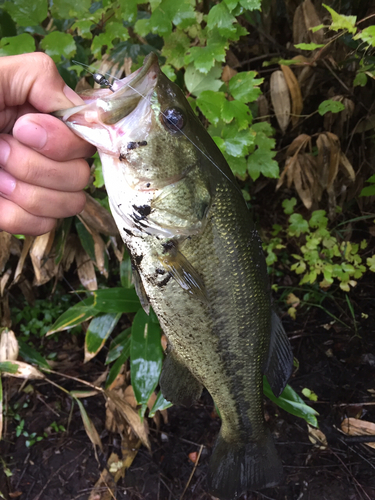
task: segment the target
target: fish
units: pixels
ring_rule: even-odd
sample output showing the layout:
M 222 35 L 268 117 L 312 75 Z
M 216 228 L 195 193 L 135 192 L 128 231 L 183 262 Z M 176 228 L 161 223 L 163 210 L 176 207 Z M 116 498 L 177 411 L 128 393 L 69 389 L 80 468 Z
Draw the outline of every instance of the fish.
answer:
M 293 355 L 289 341 L 280 321 L 273 308 L 266 264 L 260 239 L 242 193 L 226 160 L 190 106 L 181 89 L 161 72 L 156 54 L 150 53 L 145 59 L 142 67 L 127 77 L 110 84 L 104 77 L 96 76 L 109 87 L 80 94 L 85 104 L 53 113 L 79 136 L 97 147 L 102 163 L 104 179 L 113 216 L 131 256 L 135 286 L 142 305 L 146 312 L 152 307 L 168 340 L 165 358 L 160 378 L 160 386 L 163 396 L 173 404 L 191 405 L 199 399 L 205 386 L 221 414 L 221 428 L 212 452 L 207 473 L 208 490 L 221 500 L 233 500 L 245 492 L 276 486 L 283 477 L 283 467 L 264 419 L 262 381 L 265 374 L 275 396 L 281 394 L 292 372 Z

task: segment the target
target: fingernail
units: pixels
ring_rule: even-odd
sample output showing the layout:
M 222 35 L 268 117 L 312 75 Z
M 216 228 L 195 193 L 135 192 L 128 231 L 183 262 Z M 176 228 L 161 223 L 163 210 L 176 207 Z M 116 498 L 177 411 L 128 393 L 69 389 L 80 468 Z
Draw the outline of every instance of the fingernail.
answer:
M 7 163 L 9 157 L 10 151 L 10 147 L 8 143 L 5 140 L 1 139 L 0 140 L 0 165 L 5 166 Z
M 14 128 L 13 132 L 17 139 L 24 144 L 33 148 L 38 149 L 42 149 L 45 145 L 47 141 L 47 133 L 45 129 L 38 124 L 28 119 L 24 119 L 26 120 L 22 120 L 20 124 L 17 123 Z
M 2 169 L 0 167 L 0 193 L 7 196 L 8 195 L 12 194 L 16 186 L 16 179 L 8 173 Z
M 65 95 L 72 103 L 76 105 L 81 105 L 84 101 L 68 86 L 66 84 L 63 90 L 63 91 Z

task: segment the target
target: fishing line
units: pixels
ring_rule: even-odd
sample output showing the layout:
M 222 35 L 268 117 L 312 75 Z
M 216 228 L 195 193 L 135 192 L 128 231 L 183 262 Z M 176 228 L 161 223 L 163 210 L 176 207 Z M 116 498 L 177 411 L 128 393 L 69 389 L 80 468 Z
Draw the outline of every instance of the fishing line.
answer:
M 231 180 L 220 168 L 213 160 L 211 157 L 207 155 L 204 151 L 200 149 L 198 145 L 193 142 L 185 133 L 169 120 L 167 116 L 160 110 L 160 114 L 178 131 L 203 155 L 207 159 L 208 159 L 213 166 L 231 183 L 242 196 L 242 192 L 238 185 Z M 102 84 L 107 85 L 112 92 L 115 92 L 112 87 L 108 80 L 104 78 L 102 74 L 98 73 L 92 73 L 91 71 L 87 70 L 94 78 L 95 82 L 100 84 L 100 77 L 102 77 Z M 144 99 L 149 101 L 149 99 L 136 89 L 128 83 L 126 85 Z M 107 75 L 115 80 L 120 81 L 122 80 L 112 75 L 107 72 L 103 75 Z M 72 60 L 73 63 L 79 64 L 89 69 L 89 66 L 83 63 L 76 61 Z

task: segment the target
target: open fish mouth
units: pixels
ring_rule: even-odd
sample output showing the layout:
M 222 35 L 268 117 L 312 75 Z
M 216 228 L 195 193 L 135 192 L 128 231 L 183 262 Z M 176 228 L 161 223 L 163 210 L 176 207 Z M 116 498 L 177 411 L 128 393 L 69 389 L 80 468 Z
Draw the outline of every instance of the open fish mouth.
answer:
M 142 67 L 124 79 L 115 81 L 113 85 L 108 89 L 94 89 L 81 93 L 80 96 L 86 103 L 69 109 L 57 111 L 51 114 L 61 119 L 73 128 L 76 125 L 83 125 L 99 123 L 102 125 L 112 125 L 116 124 L 135 110 L 142 99 L 149 99 L 156 85 L 160 71 L 156 54 L 150 53 L 145 59 Z

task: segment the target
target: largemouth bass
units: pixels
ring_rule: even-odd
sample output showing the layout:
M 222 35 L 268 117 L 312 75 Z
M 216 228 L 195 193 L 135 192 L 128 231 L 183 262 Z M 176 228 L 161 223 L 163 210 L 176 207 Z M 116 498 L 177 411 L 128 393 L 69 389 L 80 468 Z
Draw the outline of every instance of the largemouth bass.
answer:
M 190 107 L 181 90 L 162 73 L 155 55 L 151 54 L 145 59 L 143 67 L 125 79 L 116 81 L 110 89 L 95 90 L 81 96 L 85 101 L 84 105 L 55 113 L 77 134 L 97 147 L 102 161 L 104 177 L 113 216 L 131 255 L 137 292 L 145 310 L 152 306 L 168 339 L 167 353 L 160 380 L 161 390 L 165 398 L 175 404 L 191 404 L 199 398 L 203 387 L 207 388 L 220 411 L 222 426 L 210 460 L 208 476 L 209 491 L 221 499 L 235 499 L 246 491 L 275 486 L 282 478 L 282 467 L 270 433 L 264 422 L 262 378 L 265 373 L 275 395 L 280 395 L 291 373 L 292 355 L 289 343 L 280 321 L 272 309 L 269 284 L 261 243 L 244 200 L 230 169 L 221 153 Z

